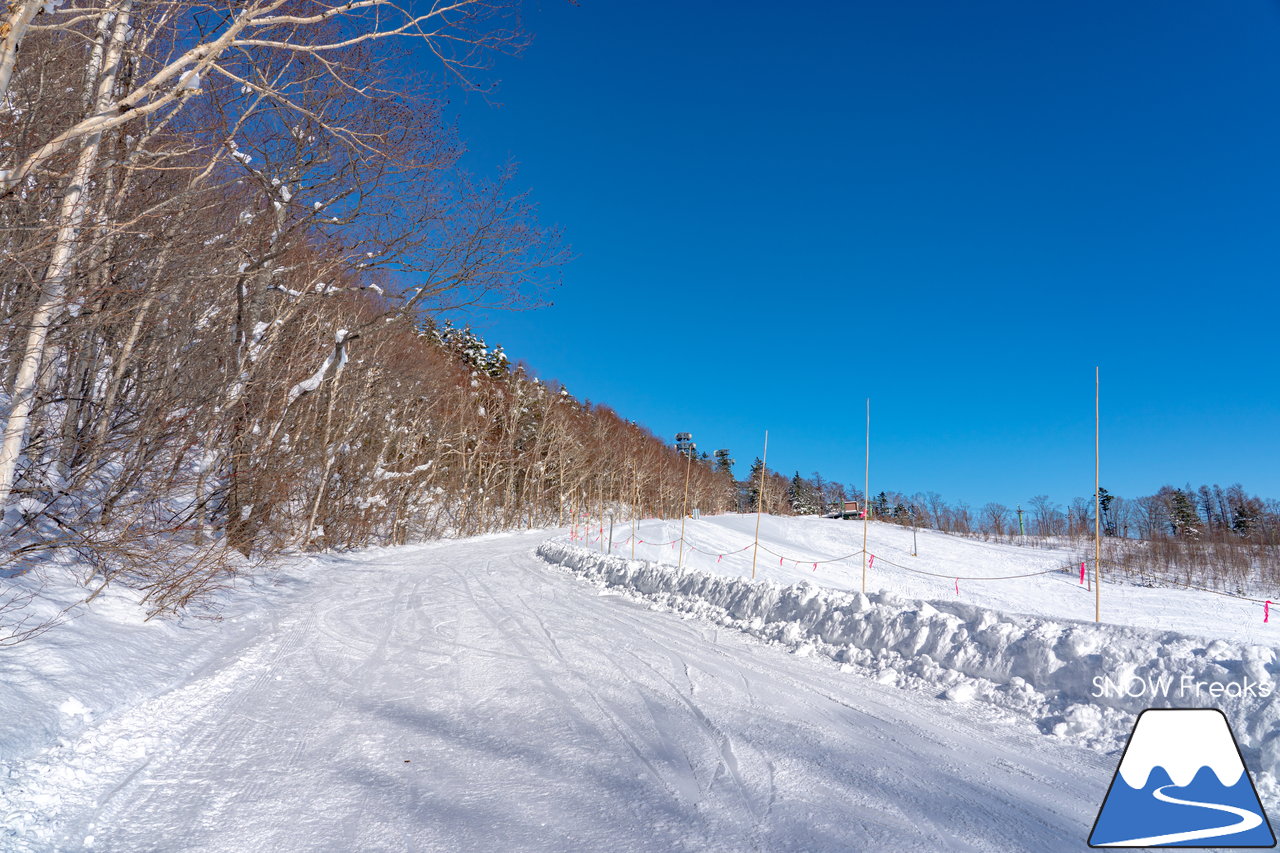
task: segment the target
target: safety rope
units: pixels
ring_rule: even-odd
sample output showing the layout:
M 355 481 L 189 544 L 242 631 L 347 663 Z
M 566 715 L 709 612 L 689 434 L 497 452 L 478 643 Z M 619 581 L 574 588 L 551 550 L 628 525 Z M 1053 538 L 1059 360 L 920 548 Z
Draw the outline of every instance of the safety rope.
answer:
M 871 559 L 913 574 L 935 578 L 972 581 L 999 581 L 1037 577 L 1049 574 L 1073 571 L 1078 564 L 1074 563 L 1033 572 L 998 576 L 972 576 L 933 572 L 900 564 L 881 556 L 867 552 Z M 635 537 L 637 544 L 661 547 L 673 546 L 682 542 L 689 550 L 709 556 L 716 556 L 718 562 L 724 558 L 751 549 L 757 543 L 749 543 L 735 550 L 721 551 L 701 548 L 686 537 L 678 537 L 669 541 L 651 542 L 630 534 L 625 538 L 615 542 L 615 546 L 624 545 Z M 865 553 L 861 549 L 843 556 L 817 560 L 791 556 L 778 552 L 760 543 L 758 549 L 779 558 L 780 563 L 791 562 L 798 566 L 802 564 L 813 565 L 815 572 L 818 566 L 849 560 Z M 1231 593 L 1173 580 L 1163 582 L 1169 585 L 1266 606 L 1271 604 L 1272 600 Z M 588 535 L 574 535 L 574 539 L 586 540 Z M 602 540 L 598 536 L 594 541 L 598 543 Z

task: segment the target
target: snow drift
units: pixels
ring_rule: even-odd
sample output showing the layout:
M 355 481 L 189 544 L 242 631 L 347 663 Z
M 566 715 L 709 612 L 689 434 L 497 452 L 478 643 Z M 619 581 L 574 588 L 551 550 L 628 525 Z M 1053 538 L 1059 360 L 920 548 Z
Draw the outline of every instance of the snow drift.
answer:
M 1121 749 L 1137 714 L 1148 707 L 1218 707 L 1228 716 L 1263 796 L 1274 800 L 1280 760 L 1280 714 L 1276 694 L 1276 652 L 1271 647 L 1206 640 L 1181 634 L 1007 613 L 957 602 L 912 600 L 888 593 L 863 594 L 824 589 L 806 581 L 789 586 L 724 576 L 652 562 L 605 555 L 552 539 L 537 548 L 539 557 L 598 584 L 629 591 L 661 606 L 701 617 L 786 646 L 803 655 L 818 653 L 859 668 L 879 682 L 935 691 L 951 701 L 982 701 L 1000 712 L 1031 718 L 1044 733 L 1108 751 Z

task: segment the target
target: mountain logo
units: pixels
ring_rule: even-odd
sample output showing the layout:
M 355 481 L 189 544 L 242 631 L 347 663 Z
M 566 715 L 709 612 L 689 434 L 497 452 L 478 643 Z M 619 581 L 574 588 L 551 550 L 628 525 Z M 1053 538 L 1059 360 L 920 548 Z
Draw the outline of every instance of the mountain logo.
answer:
M 1274 848 L 1276 841 L 1227 720 L 1219 709 L 1148 709 L 1139 715 L 1088 840 L 1090 847 L 1195 847 Z

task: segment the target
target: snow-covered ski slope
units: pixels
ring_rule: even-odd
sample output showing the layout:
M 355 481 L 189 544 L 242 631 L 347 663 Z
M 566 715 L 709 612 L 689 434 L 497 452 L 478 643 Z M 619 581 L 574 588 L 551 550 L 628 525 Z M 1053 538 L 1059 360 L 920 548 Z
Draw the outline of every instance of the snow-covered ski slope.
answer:
M 229 595 L 222 622 L 140 623 L 122 600 L 0 655 L 0 849 L 7 851 L 436 851 L 1081 850 L 1116 759 L 1042 734 L 1033 724 L 973 704 L 880 684 L 822 656 L 808 656 L 587 583 L 534 555 L 544 533 L 493 537 L 296 561 L 274 578 Z
M 867 576 L 867 592 L 887 592 L 913 599 L 957 601 L 1012 613 L 1025 613 L 1066 620 L 1094 620 L 1095 598 L 1091 589 L 1093 566 L 1089 556 L 1088 586 L 1079 583 L 1079 552 L 1065 548 L 1048 549 L 987 542 L 922 529 L 917 531 L 917 556 L 912 556 L 912 529 L 873 521 L 868 526 L 868 552 L 875 557 Z M 1280 646 L 1280 613 L 1265 624 L 1262 604 L 1189 589 L 1141 587 L 1112 582 L 1103 576 L 1102 622 L 1253 644 Z M 761 517 L 757 576 L 787 585 L 807 581 L 832 589 L 859 590 L 862 582 L 863 522 L 809 517 Z M 714 553 L 710 555 L 686 547 L 683 564 L 691 568 L 734 576 L 750 577 L 756 516 L 735 514 L 685 520 L 685 538 L 690 545 Z M 675 540 L 680 536 L 680 521 L 640 521 L 635 558 L 676 564 L 679 546 L 647 544 Z M 631 557 L 630 522 L 614 524 L 614 554 Z M 578 543 L 598 550 L 598 521 Z M 970 577 L 998 577 L 1056 570 L 1026 578 L 998 581 L 966 580 Z M 935 577 L 910 572 L 892 564 L 942 575 Z M 850 558 L 813 567 L 813 563 L 852 554 Z

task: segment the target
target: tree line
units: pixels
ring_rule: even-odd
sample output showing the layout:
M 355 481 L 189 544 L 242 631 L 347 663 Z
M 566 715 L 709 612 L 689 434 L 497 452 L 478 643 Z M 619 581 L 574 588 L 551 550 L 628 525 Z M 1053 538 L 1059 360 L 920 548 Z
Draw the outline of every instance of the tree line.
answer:
M 463 146 L 445 110 L 449 86 L 484 89 L 487 58 L 525 44 L 516 2 L 468 0 L 445 4 L 375 0 L 243 0 L 195 3 L 173 0 L 12 0 L 0 8 L 0 445 L 0 577 L 73 569 L 95 594 L 113 580 L 139 587 L 151 614 L 179 610 L 248 568 L 285 551 L 396 543 L 529 525 L 567 523 L 570 514 L 627 507 L 653 516 L 679 513 L 685 486 L 707 512 L 732 508 L 732 478 L 686 458 L 636 424 L 536 377 L 470 332 L 431 319 L 461 308 L 527 306 L 554 283 L 566 249 L 506 168 L 487 180 L 465 173 L 458 160 Z M 15 625 L 16 601 L 0 586 L 0 615 Z
M 1169 582 L 1238 590 L 1257 589 L 1280 581 L 1280 501 L 1247 492 L 1241 484 L 1162 487 L 1152 494 L 1129 499 L 1100 488 L 1097 496 L 1077 497 L 1064 506 L 1045 495 L 1035 495 L 1024 504 L 1013 507 L 991 501 L 976 509 L 963 502 L 950 503 L 935 491 L 907 494 L 882 490 L 869 500 L 871 519 L 997 541 L 1078 549 L 1081 559 L 1092 563 L 1095 528 L 1101 536 L 1103 568 L 1147 583 Z M 789 481 L 770 471 L 765 480 L 775 498 L 765 502 L 766 511 L 802 515 L 830 514 L 838 510 L 842 500 L 861 500 L 860 492 L 823 479 L 817 472 L 807 479 L 796 473 Z M 754 510 L 758 488 L 745 480 L 739 485 L 739 506 Z M 760 462 L 757 458 L 753 475 L 758 483 Z

